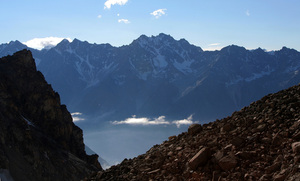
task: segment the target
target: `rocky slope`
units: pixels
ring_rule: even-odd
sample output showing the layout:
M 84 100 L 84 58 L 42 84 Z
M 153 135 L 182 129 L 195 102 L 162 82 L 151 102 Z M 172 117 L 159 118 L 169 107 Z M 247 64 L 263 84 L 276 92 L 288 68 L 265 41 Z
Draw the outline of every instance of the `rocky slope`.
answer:
M 96 170 L 101 170 L 101 167 L 97 160 L 98 155 L 87 156 L 85 152 L 82 134 L 82 130 L 73 124 L 72 118 L 65 105 L 61 105 L 59 96 L 45 80 L 43 75 L 36 69 L 35 62 L 30 51 L 24 50 L 0 59 L 0 179 L 4 180 L 11 177 L 16 181 L 20 180 L 24 181 L 45 180 L 79 180 L 90 174 Z
M 273 180 L 279 181 L 288 180 L 300 180 L 300 85 L 272 94 L 268 95 L 237 112 L 235 112 L 229 117 L 208 124 L 200 125 L 195 124 L 190 126 L 188 131 L 177 136 L 171 136 L 168 141 L 162 143 L 151 148 L 148 152 L 133 159 L 125 159 L 122 163 L 107 170 L 99 172 L 88 180 L 170 180 L 174 181 L 189 180 L 258 180 L 262 181 Z

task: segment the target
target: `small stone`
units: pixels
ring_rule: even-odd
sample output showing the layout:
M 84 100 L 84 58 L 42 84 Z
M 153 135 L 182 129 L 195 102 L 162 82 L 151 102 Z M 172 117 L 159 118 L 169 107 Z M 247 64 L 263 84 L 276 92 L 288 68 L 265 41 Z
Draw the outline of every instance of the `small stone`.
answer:
M 148 174 L 154 174 L 160 171 L 160 169 L 158 169 L 148 172 Z
M 278 133 L 273 137 L 272 144 L 276 146 L 281 145 L 283 141 L 280 135 Z
M 257 131 L 261 132 L 265 130 L 266 126 L 266 124 L 262 124 L 257 127 Z
M 231 143 L 235 146 L 237 147 L 242 145 L 244 141 L 242 138 L 238 137 L 235 138 L 234 137 Z
M 288 170 L 284 169 L 282 170 L 281 170 L 279 174 L 274 175 L 273 180 L 274 181 L 284 181 L 287 175 L 286 176 L 286 171 Z
M 178 151 L 182 150 L 182 147 L 178 147 L 174 150 Z
M 275 163 L 274 164 L 270 166 L 265 168 L 266 173 L 269 174 L 280 169 L 281 165 L 281 163 L 277 162 Z
M 171 136 L 168 138 L 170 141 L 175 139 L 177 137 L 175 136 Z
M 292 144 L 292 149 L 295 154 L 299 154 L 300 152 L 300 142 L 295 142 L 293 143 Z
M 248 152 L 246 152 L 240 151 L 235 154 L 235 155 L 243 159 L 247 159 L 251 158 L 252 154 Z

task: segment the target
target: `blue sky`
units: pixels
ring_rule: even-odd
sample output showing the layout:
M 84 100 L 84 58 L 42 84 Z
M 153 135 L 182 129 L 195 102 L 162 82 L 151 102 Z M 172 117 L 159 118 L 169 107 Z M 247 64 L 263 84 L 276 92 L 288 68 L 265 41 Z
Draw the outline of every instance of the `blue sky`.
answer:
M 300 0 L 153 0 L 149 1 L 145 0 L 38 0 L 0 0 L 0 20 L 1 26 L 0 43 L 6 43 L 12 40 L 17 40 L 24 42 L 35 38 L 54 37 L 58 37 L 85 40 L 91 43 L 109 43 L 115 46 L 119 46 L 129 44 L 135 39 L 144 34 L 148 36 L 164 33 L 171 35 L 176 39 L 183 38 L 196 45 L 204 49 L 218 49 L 225 46 L 233 44 L 243 46 L 249 49 L 253 49 L 259 47 L 270 50 L 276 50 L 280 49 L 284 46 L 300 50 Z

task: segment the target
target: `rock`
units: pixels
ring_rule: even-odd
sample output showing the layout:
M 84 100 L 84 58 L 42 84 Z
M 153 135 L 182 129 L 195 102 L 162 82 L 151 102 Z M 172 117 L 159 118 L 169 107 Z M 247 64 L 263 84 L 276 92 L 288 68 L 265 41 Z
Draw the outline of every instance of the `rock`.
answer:
M 193 157 L 189 162 L 189 165 L 191 169 L 196 170 L 198 167 L 199 166 L 205 165 L 208 160 L 210 157 L 210 149 L 206 147 L 203 148 L 195 155 Z
M 172 140 L 176 139 L 176 136 L 171 136 L 167 139 Z
M 234 138 L 233 139 L 231 142 L 233 145 L 237 147 L 242 145 L 244 141 L 242 138 L 238 137 Z
M 278 132 L 273 138 L 272 143 L 275 147 L 276 146 L 281 145 L 283 141 L 281 136 L 280 136 Z
M 222 133 L 227 132 L 228 132 L 232 130 L 233 128 L 232 124 L 228 123 L 226 124 L 222 127 L 221 128 L 220 132 L 224 132 Z
M 284 181 L 287 175 L 286 174 L 287 170 L 285 169 L 284 169 L 280 171 L 280 173 L 273 176 L 273 181 Z
M 266 124 L 262 124 L 257 127 L 257 131 L 261 132 L 265 130 L 266 128 Z
M 148 172 L 148 174 L 153 174 L 161 171 L 159 170 L 161 169 L 158 169 Z
M 235 155 L 243 159 L 248 159 L 252 157 L 252 154 L 248 152 L 240 151 L 235 154 Z
M 235 156 L 228 155 L 222 158 L 218 161 L 219 166 L 225 171 L 229 170 L 236 167 L 237 163 L 237 160 Z
M 265 171 L 268 175 L 269 174 L 271 173 L 279 170 L 281 166 L 281 163 L 277 162 L 275 163 L 274 164 L 270 166 L 265 168 Z
M 299 154 L 300 152 L 300 142 L 295 142 L 293 143 L 292 144 L 292 149 L 295 154 Z
M 201 132 L 203 128 L 202 127 L 200 124 L 193 124 L 189 126 L 188 130 L 188 134 L 192 135 L 196 135 L 197 133 Z

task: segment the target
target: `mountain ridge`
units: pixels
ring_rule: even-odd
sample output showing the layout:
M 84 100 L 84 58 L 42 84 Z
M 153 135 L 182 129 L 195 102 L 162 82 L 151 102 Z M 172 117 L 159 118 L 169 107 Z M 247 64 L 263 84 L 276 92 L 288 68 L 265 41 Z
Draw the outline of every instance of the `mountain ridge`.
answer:
M 298 51 L 284 47 L 280 50 L 269 53 L 259 48 L 251 51 L 236 45 L 232 45 L 225 47 L 219 51 L 204 51 L 199 47 L 192 45 L 184 39 L 176 40 L 171 36 L 162 33 L 157 36 L 149 37 L 142 35 L 130 44 L 119 47 L 114 47 L 108 44 L 93 44 L 75 39 L 73 42 L 63 41 L 51 49 L 42 51 L 32 50 L 34 56 L 37 61 L 38 69 L 44 74 L 46 78 L 61 95 L 63 102 L 68 105 L 69 109 L 74 112 L 82 112 L 87 115 L 96 115 L 100 116 L 111 114 L 102 120 L 117 120 L 124 119 L 132 115 L 153 117 L 166 116 L 172 119 L 182 119 L 194 114 L 195 120 L 211 120 L 225 116 L 236 110 L 265 95 L 297 84 L 300 79 L 298 74 L 300 57 Z M 224 105 L 217 105 L 217 99 L 225 101 Z M 0 51 L 0 56 L 11 51 Z
M 73 123 L 72 118 L 65 105 L 61 105 L 60 97 L 46 81 L 42 73 L 36 70 L 35 62 L 30 51 L 24 50 L 15 53 L 11 56 L 7 56 L 0 59 L 0 122 L 0 181 L 8 172 L 14 180 L 30 181 L 35 180 L 79 180 L 97 170 L 102 169 L 97 160 L 99 156 L 95 155 L 88 156 L 85 151 L 82 130 Z

